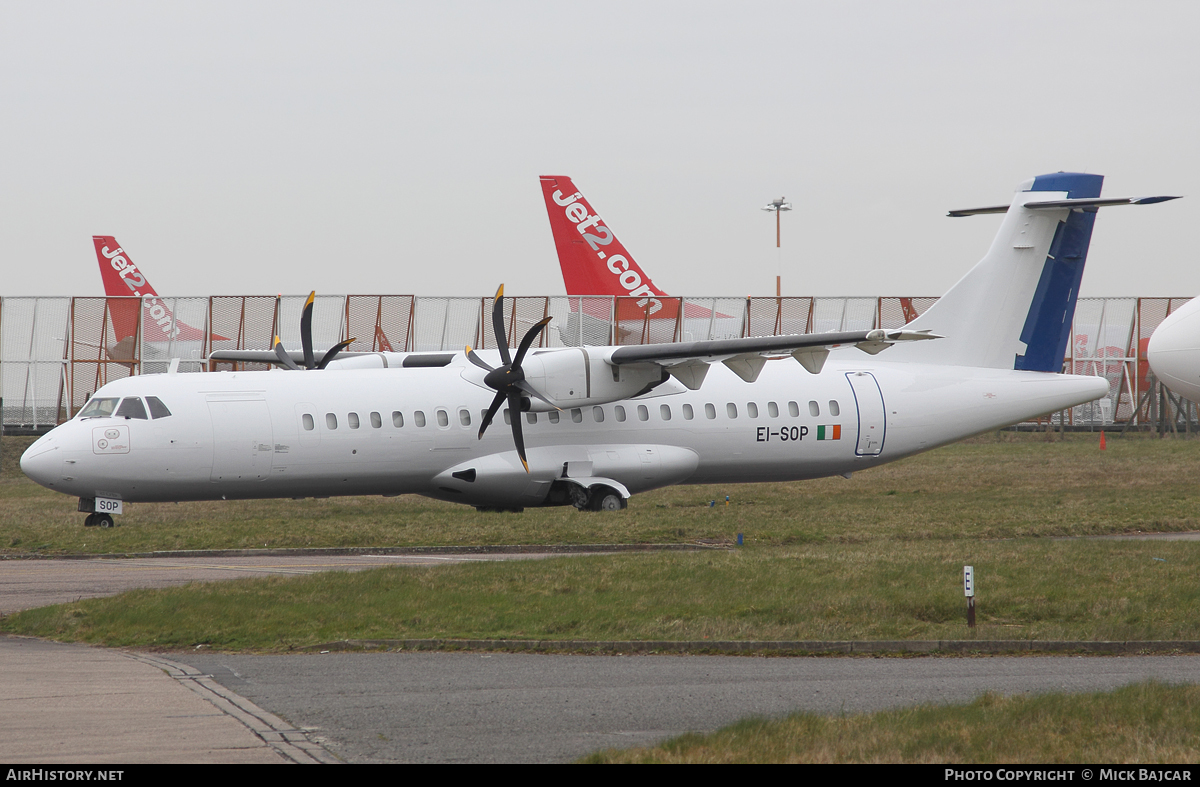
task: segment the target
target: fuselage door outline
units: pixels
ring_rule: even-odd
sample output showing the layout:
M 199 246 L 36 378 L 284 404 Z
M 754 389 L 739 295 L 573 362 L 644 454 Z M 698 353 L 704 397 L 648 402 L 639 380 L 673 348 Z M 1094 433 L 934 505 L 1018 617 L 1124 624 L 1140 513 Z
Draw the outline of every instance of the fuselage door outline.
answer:
M 886 429 L 886 410 L 880 386 L 874 375 L 868 372 L 847 372 L 846 376 L 851 386 L 855 398 L 858 423 L 858 431 L 855 452 L 856 456 L 877 456 L 882 453 Z

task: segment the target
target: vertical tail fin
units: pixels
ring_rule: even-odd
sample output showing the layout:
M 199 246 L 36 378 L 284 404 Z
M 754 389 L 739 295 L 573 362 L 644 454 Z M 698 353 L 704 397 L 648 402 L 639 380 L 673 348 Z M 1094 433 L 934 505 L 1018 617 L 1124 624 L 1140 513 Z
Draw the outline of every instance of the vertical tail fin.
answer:
M 649 278 L 567 176 L 541 176 L 540 180 L 566 289 L 568 295 L 604 295 L 641 297 L 650 301 L 665 295 Z
M 927 311 L 907 326 L 914 330 L 928 329 L 947 338 L 926 344 L 939 346 L 893 348 L 897 358 L 961 365 L 1052 372 L 1061 371 L 1103 182 L 1100 175 L 1060 172 L 1035 178 L 1020 185 L 1010 205 L 954 212 L 950 215 L 1003 212 L 1005 217 L 987 255 Z
M 130 261 L 113 236 L 92 236 L 106 296 L 113 298 L 124 296 L 141 296 L 148 285 L 144 277 Z M 134 354 L 132 347 L 137 335 L 139 303 L 132 301 L 109 300 L 107 305 L 113 328 L 113 346 L 107 349 L 111 357 L 132 358 Z
M 130 260 L 129 256 L 117 243 L 114 236 L 92 236 L 106 295 L 111 297 L 124 296 L 157 296 L 156 292 L 146 279 L 144 275 Z
M 114 236 L 92 236 L 106 296 L 111 298 L 123 296 L 142 297 L 145 337 L 148 341 L 165 341 L 169 339 L 195 341 L 204 339 L 204 331 L 178 321 L 139 269 L 131 261 L 128 254 L 117 243 Z M 109 305 L 116 341 L 132 340 L 137 335 L 137 306 L 126 306 L 127 302 L 109 300 Z M 215 336 L 214 340 L 224 338 Z

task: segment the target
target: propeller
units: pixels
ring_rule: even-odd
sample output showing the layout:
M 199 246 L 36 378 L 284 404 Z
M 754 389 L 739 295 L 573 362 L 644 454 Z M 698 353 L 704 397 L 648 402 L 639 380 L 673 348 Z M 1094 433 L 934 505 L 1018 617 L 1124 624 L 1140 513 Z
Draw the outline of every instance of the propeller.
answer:
M 515 446 L 526 472 L 530 473 L 525 451 L 521 423 L 520 413 L 528 408 L 523 402 L 524 397 L 534 397 L 558 409 L 556 405 L 532 387 L 525 379 L 522 362 L 532 343 L 552 318 L 548 316 L 530 328 L 519 344 L 515 358 L 511 356 L 504 326 L 503 303 L 503 285 L 500 285 L 495 296 L 492 317 L 494 331 L 503 364 L 498 368 L 493 368 L 479 357 L 468 345 L 465 350 L 466 356 L 472 363 L 488 372 L 484 379 L 485 384 L 498 392 L 486 412 L 477 436 L 480 440 L 502 404 L 507 401 Z
M 303 368 L 295 362 L 288 351 L 284 349 L 280 337 L 276 334 L 274 344 L 274 351 L 283 366 L 291 370 L 312 369 L 322 370 L 343 350 L 357 339 L 352 338 L 335 345 L 326 352 L 318 363 L 315 359 L 312 344 L 312 317 L 315 295 L 315 289 L 308 297 L 301 315 L 300 326 L 304 363 Z M 280 298 L 277 295 L 276 311 L 277 315 Z

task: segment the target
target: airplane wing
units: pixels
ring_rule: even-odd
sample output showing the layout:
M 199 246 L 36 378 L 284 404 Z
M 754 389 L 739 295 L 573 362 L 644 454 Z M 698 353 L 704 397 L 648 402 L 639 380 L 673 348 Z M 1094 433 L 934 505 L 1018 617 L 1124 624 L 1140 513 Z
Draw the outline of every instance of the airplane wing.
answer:
M 207 358 L 211 361 L 235 362 L 244 363 L 259 363 L 279 365 L 284 365 L 284 363 L 274 350 L 218 350 L 211 353 Z M 305 357 L 303 351 L 297 350 L 286 351 L 294 363 L 301 366 L 305 365 Z M 339 352 L 337 358 L 343 358 L 354 357 L 362 355 L 369 355 L 375 353 Z
M 809 373 L 819 374 L 831 347 L 852 344 L 867 353 L 876 354 L 897 342 L 944 338 L 926 331 L 873 329 L 869 331 L 841 332 L 779 336 L 751 337 L 732 339 L 616 347 L 606 358 L 612 365 L 658 364 L 691 390 L 699 389 L 710 363 L 721 362 L 746 382 L 755 382 L 769 355 L 791 354 Z

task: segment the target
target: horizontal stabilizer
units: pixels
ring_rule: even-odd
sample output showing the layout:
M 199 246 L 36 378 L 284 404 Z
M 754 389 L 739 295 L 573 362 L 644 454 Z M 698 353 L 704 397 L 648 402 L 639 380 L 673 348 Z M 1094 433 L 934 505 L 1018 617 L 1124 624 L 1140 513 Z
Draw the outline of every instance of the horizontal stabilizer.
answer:
M 1089 209 L 1094 210 L 1100 207 L 1127 205 L 1155 204 L 1180 198 L 1179 196 L 1150 196 L 1146 197 L 1110 198 L 1084 198 L 1053 200 L 1047 201 L 1033 200 L 1023 203 L 1022 207 L 1033 210 Z M 986 214 L 1007 213 L 1011 205 L 1000 205 L 987 207 L 949 211 L 947 215 L 951 217 L 961 217 Z

